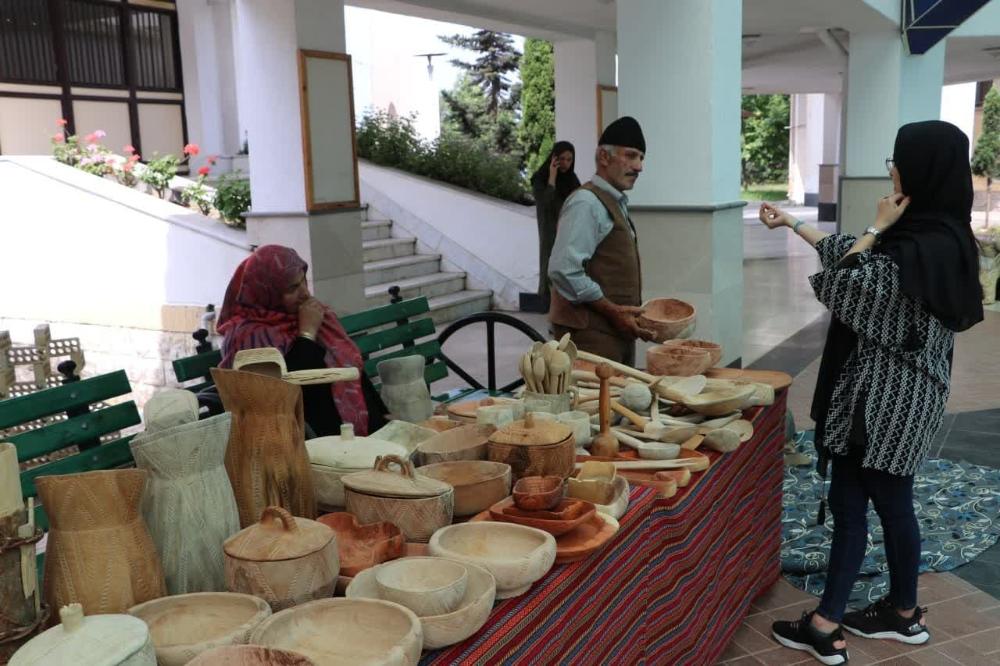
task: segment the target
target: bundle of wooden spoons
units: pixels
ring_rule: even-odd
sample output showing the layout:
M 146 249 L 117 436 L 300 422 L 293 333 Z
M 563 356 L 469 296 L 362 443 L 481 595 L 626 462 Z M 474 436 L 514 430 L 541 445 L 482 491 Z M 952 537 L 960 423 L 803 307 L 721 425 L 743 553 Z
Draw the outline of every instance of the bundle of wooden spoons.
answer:
M 525 382 L 525 390 L 546 394 L 563 394 L 572 383 L 572 365 L 576 355 L 576 349 L 567 333 L 558 341 L 553 340 L 545 343 L 535 342 L 527 353 L 522 356 L 519 366 L 520 373 Z

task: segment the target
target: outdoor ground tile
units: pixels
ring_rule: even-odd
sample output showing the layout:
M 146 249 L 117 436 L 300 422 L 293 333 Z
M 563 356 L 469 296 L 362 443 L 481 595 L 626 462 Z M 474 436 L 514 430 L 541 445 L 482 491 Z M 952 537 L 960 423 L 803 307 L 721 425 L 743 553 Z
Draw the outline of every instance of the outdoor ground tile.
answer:
M 733 642 L 739 646 L 747 654 L 753 654 L 771 649 L 776 645 L 770 635 L 770 628 L 768 627 L 766 635 L 759 632 L 755 629 L 745 624 L 743 624 L 733 637 Z
M 856 648 L 873 659 L 877 663 L 889 659 L 895 658 L 920 649 L 923 646 L 912 646 L 897 641 L 874 639 L 866 639 L 846 632 L 849 650 Z M 933 637 L 933 627 L 931 631 Z
M 912 658 L 904 655 L 876 662 L 874 662 L 880 666 L 920 666 L 920 663 Z M 855 663 L 853 659 L 849 662 L 853 665 Z
M 956 576 L 980 589 L 986 586 L 996 585 L 1000 580 L 1000 563 L 990 561 L 974 560 L 974 561 L 956 570 Z
M 960 638 L 990 629 L 1000 630 L 1000 609 L 978 610 L 973 603 L 960 598 L 942 602 L 934 606 L 934 615 L 928 617 L 928 623 L 933 634 L 935 627 L 955 638 Z
M 973 431 L 992 434 L 1000 433 L 1000 409 L 992 409 L 957 413 L 953 426 L 955 430 Z
M 817 663 L 811 656 L 803 652 L 782 647 L 776 645 L 775 649 L 753 655 L 760 663 L 769 666 L 789 666 L 795 664 L 800 664 Z
M 907 654 L 907 656 L 923 666 L 955 666 L 960 663 L 939 651 L 939 647 L 929 647 Z
M 719 662 L 733 661 L 741 657 L 747 656 L 747 652 L 742 648 L 732 639 L 726 649 L 719 658 Z
M 752 604 L 758 609 L 765 611 L 786 607 L 809 599 L 815 603 L 815 597 L 793 586 L 781 577 L 769 590 L 758 597 Z
M 743 656 L 730 660 L 717 662 L 718 665 L 724 664 L 727 666 L 758 666 L 762 663 L 753 657 L 747 656 Z
M 937 647 L 938 651 L 953 659 L 964 666 L 996 666 L 1000 665 L 1000 659 L 995 655 L 981 655 L 960 640 L 954 640 Z
M 992 629 L 961 638 L 961 643 L 978 654 L 986 655 L 1000 653 L 1000 630 Z

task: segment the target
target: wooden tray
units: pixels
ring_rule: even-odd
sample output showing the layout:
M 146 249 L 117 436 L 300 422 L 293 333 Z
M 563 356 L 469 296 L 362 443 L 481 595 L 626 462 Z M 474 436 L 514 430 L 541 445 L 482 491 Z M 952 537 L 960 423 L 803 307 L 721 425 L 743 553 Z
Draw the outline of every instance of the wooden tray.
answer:
M 710 368 L 704 373 L 706 377 L 713 379 L 742 380 L 766 384 L 770 385 L 776 390 L 784 389 L 790 386 L 793 381 L 792 377 L 786 373 L 778 371 L 723 368 Z
M 613 538 L 619 529 L 619 522 L 609 515 L 596 512 L 584 523 L 575 529 L 556 538 L 556 564 L 565 564 L 579 561 L 584 559 L 593 553 Z M 470 521 L 494 521 L 488 509 L 473 517 Z

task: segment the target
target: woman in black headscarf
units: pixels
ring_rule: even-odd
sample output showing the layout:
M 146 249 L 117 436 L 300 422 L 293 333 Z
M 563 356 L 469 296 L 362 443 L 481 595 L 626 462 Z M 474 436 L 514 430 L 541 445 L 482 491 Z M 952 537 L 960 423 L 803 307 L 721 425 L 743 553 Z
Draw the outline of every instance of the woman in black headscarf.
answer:
M 574 171 L 575 161 L 575 150 L 573 145 L 566 141 L 559 141 L 554 146 L 549 156 L 535 172 L 531 180 L 536 209 L 540 247 L 539 251 L 540 267 L 538 294 L 544 309 L 548 308 L 550 296 L 548 274 L 548 263 L 554 242 L 560 210 L 567 197 L 580 186 L 580 182 Z
M 832 315 L 812 407 L 821 475 L 832 460 L 832 477 L 828 496 L 834 524 L 824 595 L 817 609 L 794 622 L 775 622 L 772 635 L 785 646 L 807 651 L 825 664 L 844 664 L 848 656 L 840 625 L 856 635 L 919 644 L 931 638 L 916 599 L 921 537 L 912 502 L 913 476 L 926 457 L 941 422 L 949 392 L 954 335 L 983 320 L 976 245 L 970 224 L 973 192 L 966 136 L 955 126 L 938 120 L 907 124 L 899 130 L 888 166 L 895 192 L 879 200 L 875 220 L 860 239 L 844 234 L 828 235 L 767 204 L 761 205 L 760 220 L 771 229 L 786 225 L 817 249 L 824 270 L 809 278 L 813 290 Z M 845 614 L 847 600 L 863 560 L 867 543 L 867 506 L 872 501 L 883 527 L 890 580 L 889 595 L 865 609 Z M 820 521 L 825 522 L 825 506 L 821 503 Z

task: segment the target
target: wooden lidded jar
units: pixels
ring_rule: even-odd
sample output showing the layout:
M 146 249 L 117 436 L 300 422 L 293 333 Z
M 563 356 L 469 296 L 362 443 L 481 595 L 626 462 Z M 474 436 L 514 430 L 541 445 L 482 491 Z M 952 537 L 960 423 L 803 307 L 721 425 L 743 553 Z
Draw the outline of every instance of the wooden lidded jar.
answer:
M 454 489 L 452 485 L 429 477 L 417 474 L 411 461 L 390 455 L 377 458 L 373 470 L 346 475 L 342 479 L 345 490 L 347 511 L 355 515 L 360 523 L 390 522 L 398 526 L 408 541 L 427 542 L 436 530 L 452 522 L 454 506 Z M 395 472 L 390 470 L 391 463 L 397 465 L 401 471 Z
M 254 595 L 265 599 L 275 612 L 315 599 L 330 597 L 334 594 L 340 565 L 335 533 L 331 528 L 312 520 L 295 517 L 280 507 L 270 505 L 262 513 L 260 522 L 242 530 L 224 542 L 226 587 L 229 591 Z
M 550 420 L 536 420 L 530 412 L 523 420 L 516 421 L 498 430 L 490 436 L 488 447 L 488 460 L 510 464 L 515 479 L 527 476 L 559 476 L 566 479 L 574 472 L 575 454 L 575 442 L 572 428 L 566 424 Z

